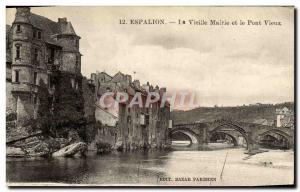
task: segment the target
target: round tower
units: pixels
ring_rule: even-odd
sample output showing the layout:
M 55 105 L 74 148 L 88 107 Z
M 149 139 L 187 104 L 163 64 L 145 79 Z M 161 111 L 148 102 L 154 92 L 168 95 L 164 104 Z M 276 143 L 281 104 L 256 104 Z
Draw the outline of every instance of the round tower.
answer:
M 29 121 L 33 118 L 34 108 L 32 100 L 31 92 L 33 88 L 32 85 L 32 41 L 33 27 L 30 21 L 30 7 L 18 7 L 15 15 L 15 19 L 12 25 L 12 93 L 16 99 L 17 119 L 17 125 L 22 125 Z

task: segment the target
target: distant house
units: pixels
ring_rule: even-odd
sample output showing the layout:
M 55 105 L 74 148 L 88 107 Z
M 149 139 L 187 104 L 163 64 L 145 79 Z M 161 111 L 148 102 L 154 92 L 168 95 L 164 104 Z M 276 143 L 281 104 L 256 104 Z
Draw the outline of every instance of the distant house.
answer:
M 271 123 L 267 121 L 269 120 L 265 119 L 255 119 L 253 123 L 257 124 L 266 125 L 272 125 L 272 121 Z
M 276 127 L 293 127 L 294 125 L 294 115 L 293 111 L 287 108 L 288 107 L 284 107 L 280 109 L 276 109 Z

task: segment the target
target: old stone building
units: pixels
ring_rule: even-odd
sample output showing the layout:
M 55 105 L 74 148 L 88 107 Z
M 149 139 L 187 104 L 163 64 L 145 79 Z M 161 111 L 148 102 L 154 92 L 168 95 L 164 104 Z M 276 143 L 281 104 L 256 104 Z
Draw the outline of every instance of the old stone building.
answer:
M 78 125 L 83 124 L 85 119 L 84 112 L 84 100 L 82 92 L 81 57 L 79 49 L 79 43 L 80 37 L 76 34 L 71 22 L 67 21 L 67 18 L 58 18 L 58 21 L 54 21 L 39 15 L 32 13 L 29 7 L 17 7 L 14 21 L 11 26 L 7 26 L 6 35 L 6 41 L 7 95 L 7 117 L 10 117 L 8 122 L 13 122 L 13 126 L 8 128 L 8 136 L 16 134 L 16 136 L 22 137 L 20 130 L 25 127 L 36 128 L 35 121 L 42 125 L 37 128 L 46 129 L 53 134 L 64 135 L 69 134 L 70 129 L 77 129 Z M 83 131 L 77 130 L 84 138 Z M 28 133 L 33 130 L 27 130 Z
M 294 127 L 294 115 L 293 111 L 287 108 L 288 107 L 282 107 L 284 108 L 276 109 L 276 127 L 288 127 L 293 129 Z
M 161 88 L 160 90 L 158 86 L 154 87 L 148 83 L 144 85 L 140 85 L 140 81 L 136 80 L 132 81 L 132 76 L 119 72 L 113 76 L 111 76 L 104 72 L 91 74 L 91 79 L 96 88 L 97 104 L 99 105 L 99 100 L 105 92 L 125 92 L 130 96 L 127 102 L 120 103 L 116 108 L 112 107 L 104 110 L 110 113 L 116 113 L 118 118 L 117 127 L 117 135 L 115 147 L 121 149 L 154 148 L 162 148 L 167 147 L 170 143 L 168 132 L 168 125 L 170 117 L 170 107 L 168 103 L 162 107 L 160 107 L 161 99 L 147 107 L 144 105 L 149 92 L 156 92 L 161 95 L 166 92 L 166 88 Z M 128 107 L 135 94 L 141 94 L 143 102 L 143 106 L 135 105 Z M 103 122 L 103 116 L 99 116 L 95 118 Z

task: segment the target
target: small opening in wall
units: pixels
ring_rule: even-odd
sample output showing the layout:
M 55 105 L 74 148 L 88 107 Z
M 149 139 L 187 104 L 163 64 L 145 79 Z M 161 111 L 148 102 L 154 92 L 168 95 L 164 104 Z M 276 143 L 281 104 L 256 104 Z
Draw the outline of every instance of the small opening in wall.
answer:
M 19 71 L 15 70 L 15 82 L 17 82 L 18 84 L 19 80 Z
M 16 45 L 16 59 L 20 59 L 20 45 Z
M 37 63 L 38 61 L 38 49 L 36 47 L 34 50 L 34 62 Z
M 34 84 L 37 85 L 38 84 L 37 79 L 37 72 L 34 72 Z
M 41 31 L 38 31 L 38 39 L 41 39 Z
M 33 33 L 33 38 L 36 38 L 36 30 L 34 30 Z
M 18 23 L 17 27 L 16 32 L 21 32 L 21 27 Z

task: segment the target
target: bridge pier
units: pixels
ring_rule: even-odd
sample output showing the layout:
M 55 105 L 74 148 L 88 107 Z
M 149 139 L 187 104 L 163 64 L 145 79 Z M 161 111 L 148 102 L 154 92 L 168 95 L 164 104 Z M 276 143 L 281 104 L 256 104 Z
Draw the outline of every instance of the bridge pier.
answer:
M 208 134 L 208 128 L 199 128 L 198 131 L 199 129 L 198 140 L 198 147 L 199 149 L 204 148 L 205 148 L 206 145 L 207 147 L 209 137 Z
M 248 131 L 250 132 L 247 132 L 247 142 L 248 146 L 247 146 L 248 148 L 247 149 L 248 153 L 254 153 L 258 151 L 259 150 L 259 146 L 255 139 L 256 139 L 256 138 L 253 132 L 252 131 Z

